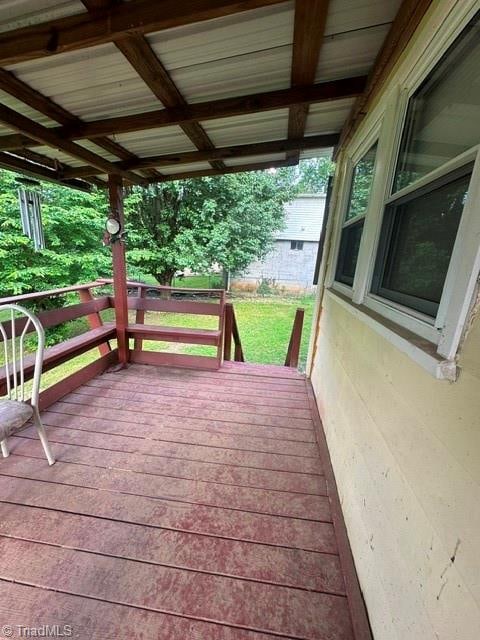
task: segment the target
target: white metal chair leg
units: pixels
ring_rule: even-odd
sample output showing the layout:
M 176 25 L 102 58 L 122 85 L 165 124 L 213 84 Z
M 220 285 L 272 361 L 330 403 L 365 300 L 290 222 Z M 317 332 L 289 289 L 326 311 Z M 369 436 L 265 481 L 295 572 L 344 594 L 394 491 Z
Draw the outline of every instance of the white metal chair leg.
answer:
M 6 458 L 9 456 L 9 451 L 6 439 L 4 440 L 2 440 L 0 444 L 3 457 Z
M 55 459 L 51 450 L 49 442 L 46 434 L 45 429 L 41 421 L 38 411 L 35 410 L 33 418 L 34 422 L 36 428 L 46 456 L 49 465 L 53 465 L 55 463 Z

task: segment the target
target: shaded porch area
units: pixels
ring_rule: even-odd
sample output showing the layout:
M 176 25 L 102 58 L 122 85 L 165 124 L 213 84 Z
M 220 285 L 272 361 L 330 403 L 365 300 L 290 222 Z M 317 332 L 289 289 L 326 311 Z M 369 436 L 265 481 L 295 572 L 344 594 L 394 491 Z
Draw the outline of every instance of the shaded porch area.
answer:
M 57 462 L 48 468 L 33 427 L 10 439 L 12 455 L 0 464 L 0 584 L 2 620 L 13 626 L 70 625 L 73 638 L 263 638 L 278 637 L 338 640 L 367 637 L 368 628 L 349 551 L 317 410 L 309 382 L 293 368 L 225 362 L 217 372 L 131 364 L 128 368 L 95 376 L 47 408 L 42 415 Z

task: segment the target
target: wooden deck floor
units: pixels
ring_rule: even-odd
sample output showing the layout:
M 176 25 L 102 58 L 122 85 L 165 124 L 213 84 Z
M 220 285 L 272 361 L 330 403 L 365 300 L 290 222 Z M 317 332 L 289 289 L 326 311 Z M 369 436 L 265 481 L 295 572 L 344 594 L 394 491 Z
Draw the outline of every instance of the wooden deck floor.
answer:
M 265 640 L 277 637 L 330 640 L 352 640 L 354 636 L 349 606 L 325 475 L 319 456 L 305 379 L 285 368 L 227 364 L 220 372 L 205 372 L 132 365 L 127 370 L 100 375 L 50 407 L 42 416 L 58 463 L 48 468 L 35 433 L 30 428 L 11 440 L 12 456 L 0 462 L 0 623 L 15 626 L 70 625 L 73 637 L 86 639 L 157 638 L 176 640 Z

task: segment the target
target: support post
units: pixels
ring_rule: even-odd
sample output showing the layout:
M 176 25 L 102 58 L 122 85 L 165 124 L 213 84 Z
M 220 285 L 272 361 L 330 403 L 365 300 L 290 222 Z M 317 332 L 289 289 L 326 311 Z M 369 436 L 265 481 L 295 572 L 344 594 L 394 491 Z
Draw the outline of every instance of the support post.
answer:
M 227 303 L 225 306 L 224 313 L 224 361 L 231 361 L 231 349 L 233 329 L 233 309 L 231 303 Z
M 125 247 L 124 243 L 120 239 L 113 242 L 112 247 L 113 283 L 114 293 L 114 302 L 118 349 L 119 362 L 121 366 L 125 367 L 129 358 L 129 352 L 127 335 L 128 317 L 127 282 L 126 270 Z M 109 174 L 108 179 L 108 184 L 110 208 L 110 215 L 119 221 L 122 229 L 124 228 L 123 193 L 123 182 L 121 176 L 114 174 Z
M 138 324 L 144 324 L 145 316 L 145 310 L 139 308 L 136 312 L 136 316 L 135 323 Z M 137 291 L 137 296 L 139 300 L 144 299 L 146 295 L 146 291 L 145 287 L 138 286 Z M 134 343 L 134 350 L 142 350 L 143 346 L 143 338 L 135 338 Z

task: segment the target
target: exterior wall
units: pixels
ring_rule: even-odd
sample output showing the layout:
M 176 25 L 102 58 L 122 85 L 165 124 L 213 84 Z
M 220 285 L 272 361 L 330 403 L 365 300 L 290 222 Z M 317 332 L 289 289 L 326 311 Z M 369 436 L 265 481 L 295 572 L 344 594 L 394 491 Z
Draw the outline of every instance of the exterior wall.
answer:
M 335 294 L 319 288 L 316 328 L 310 374 L 323 420 L 353 553 L 376 640 L 478 640 L 480 636 L 480 409 L 480 315 L 474 318 L 459 355 L 460 376 L 454 383 L 437 379 L 368 324 Z M 392 81 L 401 73 L 401 64 L 415 65 L 415 58 L 436 34 L 440 25 L 449 23 L 452 11 L 464 11 L 480 3 L 468 1 L 437 0 L 393 73 Z M 342 211 L 340 203 L 343 197 L 341 190 L 333 196 L 323 275 L 332 261 L 332 230 Z M 383 101 L 387 99 L 391 82 L 385 85 L 384 93 L 352 142 L 356 145 L 377 117 Z
M 321 232 L 326 196 L 322 194 L 309 194 L 307 195 L 299 195 L 291 202 L 285 205 L 286 222 L 285 227 L 282 231 L 276 234 L 277 239 L 289 240 L 293 239 L 318 242 Z
M 276 240 L 274 248 L 263 261 L 254 261 L 249 267 L 239 278 L 233 278 L 232 287 L 240 286 L 244 283 L 250 284 L 256 288 L 263 280 L 267 280 L 272 286 L 294 289 L 310 290 L 314 289 L 313 278 L 318 246 L 318 242 L 304 241 L 302 250 L 291 250 L 290 240 Z

